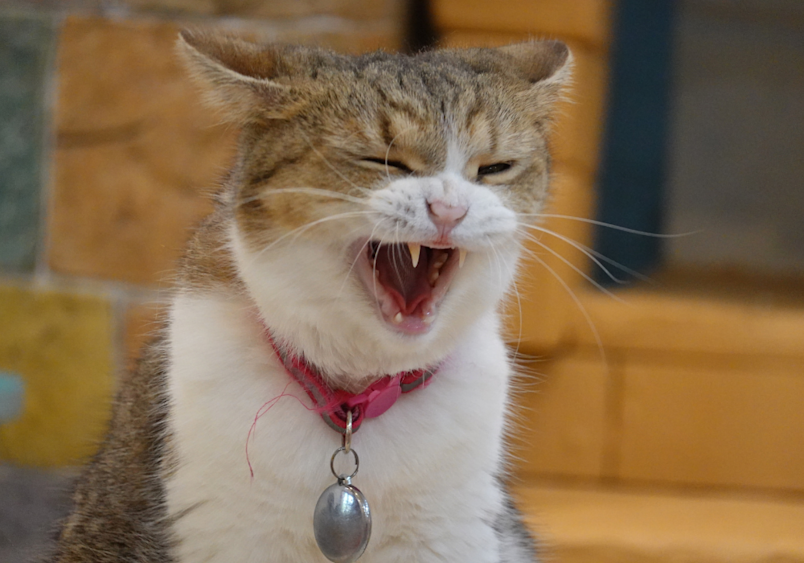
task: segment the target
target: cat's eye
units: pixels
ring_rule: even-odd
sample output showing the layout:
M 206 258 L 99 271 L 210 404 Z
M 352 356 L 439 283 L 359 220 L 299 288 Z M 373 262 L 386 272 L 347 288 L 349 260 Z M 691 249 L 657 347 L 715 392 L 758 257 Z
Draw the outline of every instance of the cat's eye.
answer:
M 383 167 L 392 168 L 404 173 L 411 173 L 413 172 L 407 165 L 400 161 L 392 160 L 387 160 L 384 158 L 378 158 L 368 157 L 362 159 L 363 161 L 379 165 Z
M 512 162 L 498 162 L 500 163 L 489 164 L 491 165 L 480 166 L 477 173 L 478 177 L 488 176 L 501 173 L 509 170 L 512 166 Z

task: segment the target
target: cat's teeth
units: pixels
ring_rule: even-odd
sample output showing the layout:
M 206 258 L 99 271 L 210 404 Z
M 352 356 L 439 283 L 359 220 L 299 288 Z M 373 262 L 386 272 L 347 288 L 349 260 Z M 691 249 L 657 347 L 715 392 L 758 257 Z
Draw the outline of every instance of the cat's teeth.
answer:
M 399 324 L 402 322 L 403 318 L 403 317 L 401 312 L 399 312 L 393 317 L 393 321 L 395 324 Z
M 446 262 L 449 256 L 448 252 L 444 252 L 437 254 L 432 265 L 436 270 L 440 269 Z
M 440 274 L 438 269 L 434 269 L 430 274 L 429 278 L 429 282 L 432 286 L 438 279 Z
M 460 248 L 462 249 L 459 249 L 459 268 L 462 268 L 464 264 L 468 251 L 464 249 Z
M 435 311 L 432 305 L 429 305 L 423 310 L 422 315 L 422 320 L 425 324 L 429 325 L 433 323 L 435 319 Z
M 410 253 L 413 267 L 416 268 L 419 262 L 420 253 L 421 245 L 416 243 L 408 243 Z

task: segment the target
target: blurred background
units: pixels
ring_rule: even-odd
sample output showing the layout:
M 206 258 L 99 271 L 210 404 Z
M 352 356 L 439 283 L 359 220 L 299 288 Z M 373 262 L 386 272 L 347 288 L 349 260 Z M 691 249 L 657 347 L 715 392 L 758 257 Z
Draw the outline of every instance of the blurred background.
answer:
M 64 507 L 64 488 L 102 436 L 110 395 L 156 321 L 189 227 L 211 209 L 206 197 L 232 160 L 236 131 L 222 126 L 203 106 L 172 55 L 177 30 L 184 26 L 212 27 L 258 40 L 313 43 L 348 52 L 505 44 L 534 37 L 560 38 L 569 44 L 577 62 L 574 88 L 562 105 L 554 139 L 556 194 L 507 308 L 509 336 L 522 364 L 512 481 L 529 523 L 543 541 L 546 560 L 571 563 L 648 562 L 804 562 L 804 83 L 804 2 L 794 0 L 6 0 L 0 2 L 0 561 L 14 563 L 37 551 Z

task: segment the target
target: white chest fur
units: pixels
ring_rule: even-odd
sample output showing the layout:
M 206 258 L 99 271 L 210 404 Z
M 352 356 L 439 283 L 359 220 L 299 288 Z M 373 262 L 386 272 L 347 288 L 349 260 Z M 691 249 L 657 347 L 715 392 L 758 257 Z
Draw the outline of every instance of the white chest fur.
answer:
M 261 337 L 244 301 L 185 295 L 177 298 L 173 306 L 170 339 L 171 361 L 169 387 L 172 403 L 170 429 L 178 463 L 168 480 L 168 513 L 175 519 L 176 555 L 178 562 L 326 562 L 315 545 L 312 524 L 313 509 L 320 493 L 335 480 L 329 470 L 330 455 L 340 444 L 340 436 L 292 397 L 281 398 L 259 421 L 249 446 L 253 479 L 246 460 L 246 437 L 259 408 L 285 390 L 309 405 L 307 395 L 293 382 Z M 509 373 L 504 347 L 497 334 L 497 320 L 490 314 L 467 331 L 465 337 L 451 353 L 429 387 L 404 396 L 382 417 L 366 421 L 352 442 L 362 461 L 354 482 L 370 501 L 374 523 L 371 541 L 360 563 L 423 562 L 435 561 L 490 562 L 499 560 L 499 545 L 490 524 L 503 503 L 494 475 L 499 469 Z

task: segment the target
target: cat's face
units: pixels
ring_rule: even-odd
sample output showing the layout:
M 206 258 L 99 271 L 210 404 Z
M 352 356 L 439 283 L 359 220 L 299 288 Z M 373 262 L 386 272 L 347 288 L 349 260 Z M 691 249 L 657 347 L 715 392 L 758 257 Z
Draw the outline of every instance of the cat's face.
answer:
M 340 317 L 345 326 L 362 325 L 377 339 L 393 342 L 437 339 L 430 333 L 449 332 L 496 304 L 514 275 L 524 216 L 541 210 L 547 196 L 549 165 L 546 136 L 550 114 L 568 72 L 569 54 L 563 43 L 533 43 L 492 50 L 442 51 L 410 57 L 376 54 L 353 58 L 305 48 L 261 48 L 236 41 L 186 35 L 185 51 L 196 73 L 213 86 L 210 91 L 235 120 L 244 125 L 238 165 L 232 177 L 235 236 L 249 285 L 264 285 L 263 291 L 291 299 L 283 285 L 309 294 L 298 303 Z

